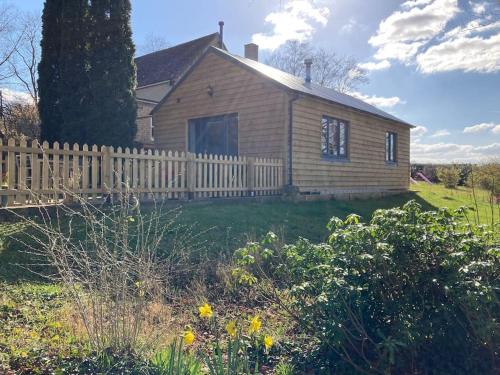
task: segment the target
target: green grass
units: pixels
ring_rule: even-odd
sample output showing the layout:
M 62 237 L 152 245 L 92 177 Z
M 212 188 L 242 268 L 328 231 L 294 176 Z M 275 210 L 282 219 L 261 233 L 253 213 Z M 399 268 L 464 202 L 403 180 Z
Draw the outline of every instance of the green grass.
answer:
M 475 191 L 466 187 L 458 187 L 455 189 L 449 189 L 437 184 L 431 185 L 425 183 L 413 184 L 411 190 L 422 200 L 437 208 L 448 207 L 446 208 L 455 209 L 464 206 L 470 208 L 467 215 L 470 221 L 474 223 L 487 224 L 492 224 L 492 217 L 496 222 L 500 221 L 500 207 L 498 204 L 490 205 L 491 194 L 485 190 L 477 189 Z
M 356 213 L 368 221 L 375 209 L 401 206 L 409 200 L 414 199 L 426 209 L 469 207 L 468 216 L 472 223 L 477 213 L 481 223 L 491 223 L 492 213 L 488 194 L 484 191 L 477 191 L 475 202 L 471 190 L 466 188 L 447 189 L 442 186 L 420 183 L 411 187 L 411 191 L 405 194 L 378 199 L 345 201 L 290 202 L 278 201 L 258 203 L 254 202 L 229 201 L 212 203 L 185 204 L 179 208 L 178 223 L 186 227 L 204 243 L 205 250 L 212 254 L 229 254 L 248 240 L 258 239 L 271 229 L 289 243 L 301 236 L 317 242 L 324 240 L 327 235 L 326 224 L 333 215 L 344 218 L 351 213 Z M 33 368 L 38 368 L 41 372 L 52 369 L 51 363 L 59 363 L 62 356 L 81 355 L 82 349 L 69 332 L 59 327 L 56 313 L 64 304 L 64 292 L 59 286 L 37 282 L 42 280 L 16 264 L 29 264 L 31 260 L 29 255 L 22 251 L 24 246 L 14 239 L 28 229 L 24 224 L 17 222 L 0 223 L 0 372 L 2 372 L 2 362 L 12 359 L 21 366 L 29 358 Z M 496 222 L 500 221 L 500 207 L 496 205 L 493 212 Z M 7 355 L 2 354 L 2 348 L 10 348 Z
M 477 211 L 476 210 L 471 190 L 467 188 L 447 189 L 440 185 L 419 184 L 412 185 L 411 191 L 405 194 L 377 199 L 345 201 L 288 202 L 283 201 L 263 202 L 253 202 L 229 201 L 214 203 L 185 204 L 179 208 L 178 223 L 190 227 L 191 234 L 197 237 L 196 241 L 201 242 L 205 251 L 210 254 L 229 254 L 248 240 L 258 239 L 270 230 L 274 231 L 284 240 L 288 242 L 304 237 L 317 242 L 324 240 L 327 235 L 326 224 L 333 215 L 344 218 L 351 213 L 357 213 L 367 221 L 376 209 L 400 206 L 411 199 L 416 199 L 426 210 L 444 207 L 455 208 L 466 206 L 471 208 L 468 215 L 471 222 L 475 222 L 475 215 L 478 211 L 481 223 L 491 223 L 491 208 L 488 201 L 489 197 L 485 191 L 476 191 Z M 16 223 L 0 224 L 0 280 L 13 281 L 24 279 L 33 279 L 33 275 L 23 269 L 13 265 L 27 263 L 30 258 L 21 252 L 22 245 L 13 239 L 12 235 L 23 231 L 23 225 Z M 499 209 L 497 205 L 494 212 L 497 222 L 500 217 Z

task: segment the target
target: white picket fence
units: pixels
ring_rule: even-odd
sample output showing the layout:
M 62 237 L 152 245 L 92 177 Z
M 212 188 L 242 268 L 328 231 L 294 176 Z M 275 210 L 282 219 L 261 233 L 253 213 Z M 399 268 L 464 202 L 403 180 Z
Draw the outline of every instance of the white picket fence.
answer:
M 9 139 L 6 145 L 0 138 L 0 201 L 2 206 L 32 205 L 62 202 L 73 194 L 87 200 L 101 200 L 114 197 L 125 190 L 131 191 L 142 200 L 187 199 L 276 195 L 281 194 L 283 182 L 283 164 L 281 159 L 224 156 L 145 150 L 122 148 L 89 146 L 74 144 L 71 148 L 66 142 L 62 147 L 56 142 L 50 148 L 47 142 L 40 144 L 36 140 L 29 145 L 24 141 L 17 142 L 13 139 Z

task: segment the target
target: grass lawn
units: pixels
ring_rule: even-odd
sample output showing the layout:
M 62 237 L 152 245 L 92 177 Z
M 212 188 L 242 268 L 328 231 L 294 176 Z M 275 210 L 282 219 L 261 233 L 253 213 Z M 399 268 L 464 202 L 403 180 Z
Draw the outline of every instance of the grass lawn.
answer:
M 229 254 L 247 241 L 258 239 L 271 229 L 287 242 L 293 241 L 301 236 L 317 242 L 324 240 L 327 235 L 326 224 L 332 216 L 345 217 L 351 213 L 359 214 L 367 221 L 376 209 L 400 206 L 411 199 L 416 199 L 426 210 L 446 207 L 454 209 L 464 205 L 471 208 L 468 215 L 471 222 L 475 222 L 476 211 L 472 191 L 467 188 L 447 189 L 440 185 L 431 185 L 421 183 L 411 186 L 411 191 L 405 194 L 378 199 L 345 201 L 287 202 L 227 202 L 187 204 L 179 208 L 178 223 L 189 227 L 192 233 L 202 244 L 208 254 Z M 0 280 L 13 281 L 32 277 L 30 273 L 12 264 L 27 262 L 26 255 L 19 253 L 21 245 L 10 238 L 12 235 L 21 231 L 24 226 L 19 223 L 2 223 L 0 227 Z M 491 223 L 492 212 L 487 192 L 479 190 L 476 194 L 477 209 L 481 223 Z M 499 221 L 500 211 L 498 204 L 493 211 L 495 219 Z
M 351 213 L 357 213 L 367 221 L 376 209 L 400 206 L 413 198 L 426 209 L 448 207 L 453 209 L 462 206 L 470 206 L 469 219 L 473 223 L 476 211 L 482 223 L 491 223 L 492 214 L 488 194 L 483 191 L 476 192 L 476 204 L 469 188 L 447 189 L 442 186 L 421 184 L 411 186 L 411 192 L 401 195 L 369 200 L 302 202 L 298 203 L 276 201 L 263 203 L 251 202 L 229 202 L 186 204 L 178 209 L 178 222 L 201 240 L 206 251 L 211 254 L 230 254 L 248 240 L 258 239 L 271 229 L 289 243 L 302 236 L 317 242 L 324 240 L 327 235 L 326 224 L 332 216 L 345 217 Z M 84 354 L 79 342 L 65 325 L 61 326 L 59 320 L 66 302 L 64 290 L 60 286 L 42 283 L 31 273 L 15 264 L 29 264 L 29 256 L 21 251 L 23 246 L 12 238 L 26 231 L 25 225 L 18 222 L 0 223 L 0 373 L 3 362 L 10 360 L 8 356 L 2 357 L 2 348 L 10 348 L 8 355 L 22 367 L 50 372 L 52 362 L 60 363 L 61 356 L 69 356 L 74 352 Z M 498 204 L 493 211 L 496 222 L 500 220 L 500 210 Z M 273 322 L 278 328 L 284 324 Z

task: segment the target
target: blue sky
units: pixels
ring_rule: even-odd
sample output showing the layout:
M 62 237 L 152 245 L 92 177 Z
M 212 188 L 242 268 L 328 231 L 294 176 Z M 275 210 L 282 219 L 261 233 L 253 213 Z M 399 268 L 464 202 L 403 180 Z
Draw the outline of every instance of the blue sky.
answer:
M 412 133 L 412 160 L 417 161 L 475 161 L 500 155 L 500 0 L 411 0 L 407 1 L 379 0 L 185 0 L 181 2 L 161 0 L 133 0 L 132 26 L 136 44 L 140 45 L 150 35 L 163 36 L 171 46 L 218 30 L 217 21 L 225 20 L 225 42 L 231 52 L 242 55 L 244 44 L 253 41 L 260 45 L 261 59 L 288 39 L 299 39 L 343 55 L 351 55 L 357 58 L 364 68 L 370 68 L 370 83 L 359 88 L 356 95 L 419 127 Z M 27 10 L 42 10 L 43 0 L 22 0 L 14 4 Z

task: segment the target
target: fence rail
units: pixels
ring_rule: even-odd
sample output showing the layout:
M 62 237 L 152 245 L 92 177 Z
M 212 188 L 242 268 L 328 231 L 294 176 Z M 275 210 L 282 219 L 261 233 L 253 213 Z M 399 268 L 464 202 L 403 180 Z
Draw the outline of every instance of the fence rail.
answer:
M 8 140 L 7 144 L 0 138 L 0 201 L 2 206 L 31 205 L 61 202 L 73 194 L 88 200 L 106 199 L 126 190 L 133 192 L 142 200 L 153 199 L 192 199 L 226 197 L 238 197 L 258 195 L 276 195 L 282 192 L 283 167 L 281 159 L 256 158 L 241 156 L 206 155 L 178 152 L 137 149 L 89 146 L 75 144 L 71 147 L 66 143 L 61 147 L 56 141 L 50 148 L 47 142 L 40 144 L 35 140 L 28 145 L 26 141 Z

